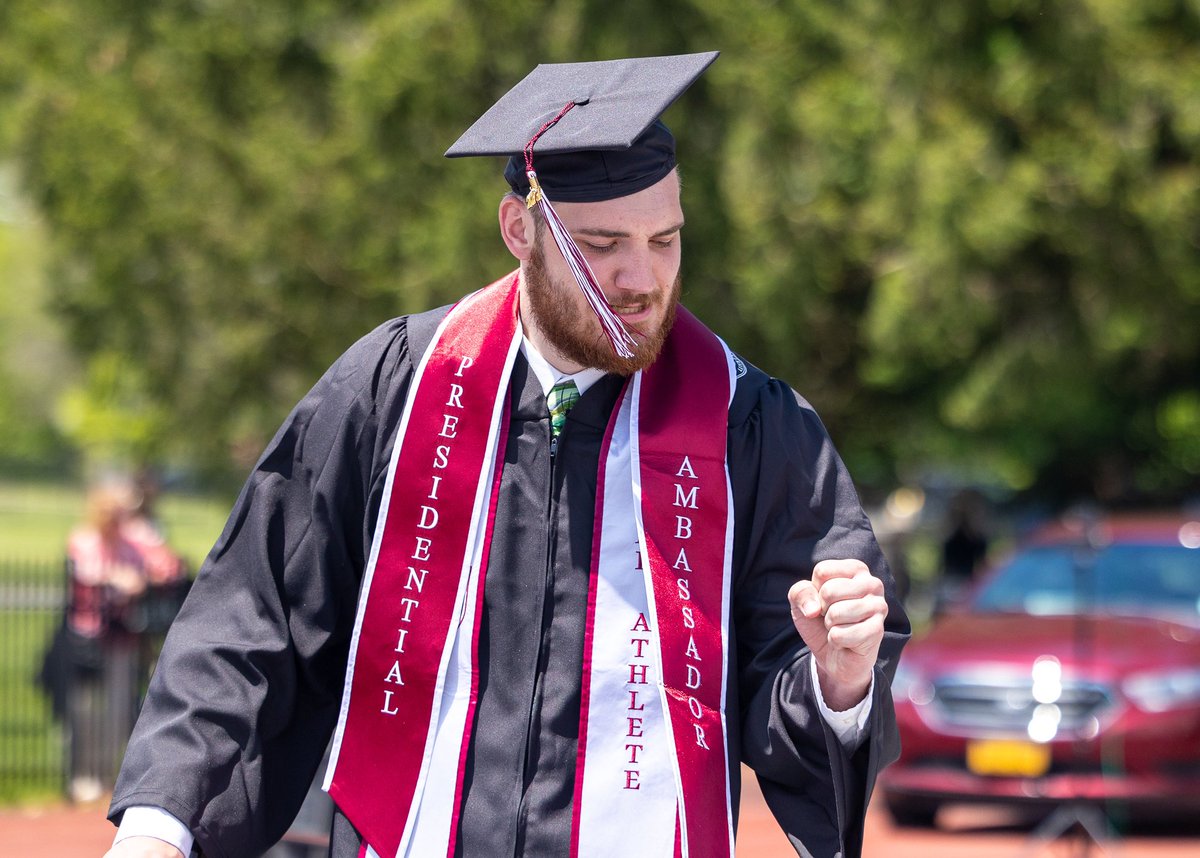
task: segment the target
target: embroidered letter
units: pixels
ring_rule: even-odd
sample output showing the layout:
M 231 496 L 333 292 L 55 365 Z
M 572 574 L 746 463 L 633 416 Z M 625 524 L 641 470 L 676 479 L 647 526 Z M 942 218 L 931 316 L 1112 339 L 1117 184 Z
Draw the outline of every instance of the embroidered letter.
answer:
M 427 569 L 418 569 L 409 565 L 408 570 L 409 575 L 405 585 L 405 590 L 412 590 L 415 582 L 415 589 L 419 594 L 422 590 L 425 579 L 428 573 Z
M 393 694 L 393 690 L 385 690 L 385 700 L 381 712 L 388 715 L 396 715 L 399 711 L 398 707 L 390 710 L 391 700 Z
M 637 701 L 638 689 L 629 689 L 630 701 L 628 709 L 631 711 L 641 711 L 645 709 L 645 703 L 638 705 Z
M 694 690 L 699 688 L 701 683 L 701 673 L 695 665 L 687 664 L 687 673 L 686 686 L 690 689 Z
M 429 499 L 438 500 L 437 493 L 442 477 L 434 474 L 433 479 L 433 487 L 428 497 Z
M 422 561 L 426 561 L 430 559 L 430 554 L 429 550 L 432 543 L 431 539 L 424 537 L 416 536 L 416 547 L 413 554 L 411 555 L 411 559 Z
M 628 725 L 627 737 L 642 737 L 644 734 L 642 727 L 642 718 L 631 716 L 627 717 Z
M 689 636 L 689 643 L 686 650 L 687 657 L 697 660 L 701 660 L 701 658 L 693 636 Z
M 689 583 L 688 579 L 680 577 L 677 581 L 678 598 L 683 601 L 690 601 L 691 597 L 690 596 Z
M 649 642 L 649 639 L 643 638 L 632 638 L 630 643 L 635 645 L 637 651 L 634 657 L 637 658 L 644 658 L 643 649 L 644 644 Z
M 394 651 L 398 653 L 403 653 L 405 640 L 408 633 L 408 629 L 400 628 L 398 630 L 399 636 L 397 645 Z
M 698 719 L 702 716 L 702 708 L 697 698 L 693 696 L 688 698 L 688 704 L 689 710 L 693 716 Z
M 688 605 L 681 606 L 685 629 L 694 629 L 696 626 L 692 607 Z
M 647 671 L 648 669 L 646 665 L 633 665 L 629 665 L 630 671 L 630 675 L 629 684 L 647 684 Z
M 679 555 L 673 566 L 674 569 L 691 572 L 692 570 L 688 562 L 685 549 L 681 547 Z
M 436 448 L 436 455 L 434 465 L 435 468 L 444 469 L 448 466 L 448 455 L 450 451 L 450 447 L 447 445 L 441 445 Z
M 441 437 L 452 438 L 456 437 L 456 429 L 459 418 L 454 415 L 443 414 L 444 421 L 442 430 L 438 433 Z
M 625 748 L 630 751 L 630 757 L 628 762 L 631 764 L 637 764 L 637 752 L 642 749 L 645 745 L 629 743 L 625 745 Z
M 402 686 L 405 684 L 402 678 L 398 661 L 395 661 L 384 680 L 386 682 L 393 682 Z
M 711 750 L 705 741 L 705 737 L 704 728 L 698 724 L 693 724 L 696 734 L 696 742 L 698 746 L 703 748 L 706 750 Z
M 676 499 L 673 505 L 676 507 L 697 508 L 697 504 L 696 499 L 698 490 L 698 486 L 694 486 L 685 494 L 684 490 L 681 484 L 675 484 L 676 494 Z
M 465 355 L 461 360 L 459 368 L 455 373 L 456 377 L 462 377 L 464 370 L 473 365 L 473 359 Z
M 684 516 L 677 515 L 677 528 L 675 538 L 680 539 L 690 539 L 692 536 L 692 520 Z
M 463 387 L 455 383 L 451 383 L 451 389 L 450 396 L 446 404 L 447 407 L 452 407 L 463 408 L 461 400 L 461 395 L 463 392 Z
M 435 508 L 422 505 L 421 521 L 416 526 L 421 529 L 432 529 L 436 527 L 438 520 L 438 513 Z
M 401 599 L 401 603 L 405 606 L 404 611 L 403 622 L 411 622 L 411 613 L 412 609 L 420 604 L 418 600 L 405 597 Z
M 639 772 L 636 770 L 626 770 L 626 784 L 624 788 L 634 790 L 640 789 L 639 776 Z
M 685 456 L 682 462 L 679 470 L 676 475 L 678 477 L 686 476 L 692 479 L 696 479 L 696 475 L 690 463 L 689 457 Z
M 644 613 L 639 612 L 638 618 L 631 630 L 634 631 L 650 631 L 646 617 Z

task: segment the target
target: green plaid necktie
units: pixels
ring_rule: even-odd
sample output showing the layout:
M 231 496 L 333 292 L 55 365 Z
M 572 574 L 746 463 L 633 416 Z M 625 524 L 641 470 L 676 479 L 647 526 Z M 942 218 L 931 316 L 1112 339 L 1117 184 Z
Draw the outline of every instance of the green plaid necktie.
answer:
M 554 385 L 547 395 L 547 402 L 551 418 L 552 437 L 558 438 L 566 419 L 567 413 L 580 398 L 580 394 L 574 381 L 570 380 Z

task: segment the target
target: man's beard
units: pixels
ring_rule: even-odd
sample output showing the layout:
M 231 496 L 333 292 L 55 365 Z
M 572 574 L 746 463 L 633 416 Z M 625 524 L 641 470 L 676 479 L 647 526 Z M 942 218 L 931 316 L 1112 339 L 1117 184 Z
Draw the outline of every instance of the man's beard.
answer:
M 579 305 L 567 300 L 561 289 L 578 287 L 573 280 L 568 284 L 552 282 L 546 268 L 542 242 L 538 240 L 525 267 L 526 294 L 529 300 L 533 323 L 556 351 L 563 357 L 581 366 L 626 376 L 650 366 L 656 359 L 674 323 L 682 280 L 677 276 L 669 291 L 658 290 L 650 295 L 642 293 L 617 293 L 611 301 L 619 306 L 626 302 L 634 304 L 645 301 L 666 306 L 662 324 L 649 332 L 632 325 L 627 326 L 637 341 L 632 358 L 622 358 L 617 354 L 589 308 L 579 309 Z

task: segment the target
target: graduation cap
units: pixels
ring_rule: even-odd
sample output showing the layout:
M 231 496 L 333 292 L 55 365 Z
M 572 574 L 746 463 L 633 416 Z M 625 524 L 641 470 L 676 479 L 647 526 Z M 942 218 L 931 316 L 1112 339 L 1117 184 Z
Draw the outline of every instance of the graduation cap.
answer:
M 588 264 L 553 209 L 551 202 L 594 202 L 618 198 L 642 191 L 664 178 L 676 166 L 674 137 L 658 117 L 717 59 L 718 51 L 693 54 L 572 63 L 540 64 L 490 108 L 445 153 L 447 157 L 510 156 L 504 175 L 515 192 L 525 196 L 528 207 L 541 210 L 559 247 L 618 355 L 633 356 L 634 337 L 608 306 Z
M 606 200 L 635 193 L 659 181 L 676 166 L 674 138 L 659 117 L 718 57 L 718 51 L 683 55 L 572 63 L 540 64 L 482 115 L 446 152 L 447 157 L 498 155 L 511 156 L 505 175 L 515 192 L 528 194 L 527 156 L 536 154 L 538 181 L 545 192 L 554 201 L 579 202 Z

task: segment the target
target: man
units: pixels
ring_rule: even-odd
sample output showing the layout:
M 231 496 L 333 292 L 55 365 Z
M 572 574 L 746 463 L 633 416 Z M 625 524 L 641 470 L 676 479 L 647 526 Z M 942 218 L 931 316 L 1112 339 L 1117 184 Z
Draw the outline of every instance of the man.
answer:
M 122 825 L 110 856 L 178 856 L 196 841 L 207 855 L 255 855 L 284 833 L 333 734 L 326 785 L 336 805 L 330 851 L 340 855 L 732 855 L 741 762 L 756 769 L 769 804 L 800 855 L 856 854 L 874 775 L 899 752 L 887 684 L 908 630 L 891 578 L 845 470 L 814 412 L 785 385 L 746 365 L 678 304 L 683 224 L 673 138 L 657 117 L 717 56 L 706 55 L 541 66 L 473 126 L 448 155 L 511 154 L 498 224 L 520 270 L 446 309 L 390 321 L 353 346 L 297 407 L 264 454 L 173 628 L 128 752 L 109 815 Z

